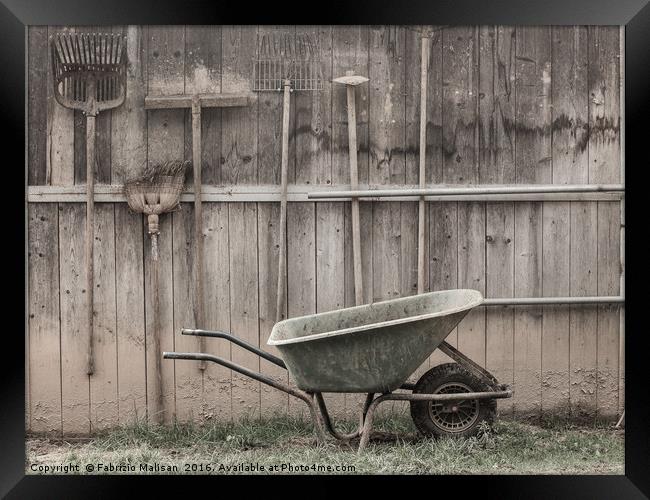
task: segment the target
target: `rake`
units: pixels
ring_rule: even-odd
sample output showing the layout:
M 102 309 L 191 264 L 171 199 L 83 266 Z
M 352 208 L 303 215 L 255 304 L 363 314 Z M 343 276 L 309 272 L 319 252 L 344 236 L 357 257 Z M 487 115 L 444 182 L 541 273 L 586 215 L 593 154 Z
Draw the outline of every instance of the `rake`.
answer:
M 88 331 L 87 372 L 91 376 L 94 371 L 93 340 L 93 289 L 94 177 L 96 126 L 95 122 L 97 113 L 120 106 L 124 101 L 126 93 L 126 41 L 123 36 L 118 34 L 78 33 L 57 33 L 50 38 L 55 101 L 67 108 L 82 111 L 86 118 L 86 145 L 87 201 L 85 240 L 88 313 L 87 320 Z
M 282 143 L 281 164 L 281 182 L 280 247 L 276 311 L 276 321 L 281 321 L 285 307 L 287 235 L 286 221 L 287 201 L 289 124 L 290 108 L 290 92 L 295 91 L 322 91 L 322 78 L 320 48 L 310 35 L 304 34 L 297 35 L 289 34 L 265 34 L 257 38 L 257 56 L 254 61 L 253 82 L 253 90 L 258 92 L 269 91 L 283 91 Z

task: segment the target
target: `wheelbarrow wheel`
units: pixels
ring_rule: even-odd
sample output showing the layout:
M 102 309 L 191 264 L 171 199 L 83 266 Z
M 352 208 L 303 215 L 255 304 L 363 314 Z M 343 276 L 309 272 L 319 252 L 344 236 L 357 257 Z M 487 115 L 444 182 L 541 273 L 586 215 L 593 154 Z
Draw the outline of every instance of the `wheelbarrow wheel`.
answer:
M 452 402 L 414 401 L 410 402 L 411 415 L 415 425 L 419 432 L 426 436 L 444 436 L 469 437 L 477 434 L 482 422 L 486 422 L 489 426 L 493 423 L 496 413 L 496 399 L 484 399 Z M 460 365 L 456 363 L 447 363 L 435 367 L 426 372 L 418 381 L 412 393 L 435 394 L 444 394 L 468 392 L 481 392 L 493 390 L 489 386 Z

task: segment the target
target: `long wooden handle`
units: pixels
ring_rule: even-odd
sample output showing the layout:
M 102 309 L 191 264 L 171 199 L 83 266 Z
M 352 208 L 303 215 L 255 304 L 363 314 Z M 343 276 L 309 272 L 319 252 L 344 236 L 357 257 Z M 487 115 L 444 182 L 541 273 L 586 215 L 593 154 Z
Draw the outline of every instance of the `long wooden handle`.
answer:
M 86 274 L 87 314 L 88 343 L 87 348 L 87 374 L 91 376 L 94 372 L 94 174 L 95 152 L 95 141 L 96 119 L 95 115 L 89 114 L 86 117 L 86 171 L 87 193 L 85 240 Z
M 163 390 L 161 361 L 162 357 L 160 337 L 161 332 L 160 309 L 159 272 L 159 259 L 152 259 L 152 268 L 153 280 L 152 287 L 154 303 L 153 306 L 153 330 L 151 338 L 154 363 L 154 377 L 151 383 L 153 396 L 152 415 L 150 415 L 151 422 L 158 423 L 162 423 L 163 419 Z
M 204 286 L 203 284 L 204 262 L 203 226 L 202 205 L 202 198 L 201 194 L 202 186 L 202 172 L 201 117 L 201 105 L 198 96 L 194 96 L 192 107 L 192 152 L 194 195 L 194 209 L 195 263 L 194 269 L 195 283 L 195 328 L 206 328 L 204 313 Z M 205 339 L 200 337 L 199 340 L 199 349 L 201 353 L 205 352 Z M 201 361 L 199 364 L 199 370 L 205 370 L 206 366 L 205 361 Z
M 287 199 L 288 167 L 288 157 L 290 98 L 290 83 L 288 80 L 284 82 L 283 99 L 282 143 L 281 174 L 281 196 L 280 219 L 279 253 L 278 270 L 276 314 L 276 322 L 283 319 L 285 307 L 286 289 L 287 229 L 286 225 Z
M 361 253 L 360 232 L 359 199 L 353 196 L 351 203 L 352 230 L 353 242 L 354 283 L 355 293 L 355 304 L 359 305 L 363 304 L 363 287 Z M 353 85 L 347 85 L 348 132 L 349 146 L 350 176 L 351 190 L 358 189 L 357 145 L 355 89 Z
M 424 189 L 426 182 L 426 126 L 427 104 L 427 80 L 429 52 L 429 38 L 423 36 L 421 51 L 421 76 L 420 115 L 419 178 L 419 186 Z M 417 288 L 418 294 L 423 293 L 425 288 L 425 212 L 426 205 L 424 197 L 420 197 L 419 203 L 418 226 L 418 275 Z

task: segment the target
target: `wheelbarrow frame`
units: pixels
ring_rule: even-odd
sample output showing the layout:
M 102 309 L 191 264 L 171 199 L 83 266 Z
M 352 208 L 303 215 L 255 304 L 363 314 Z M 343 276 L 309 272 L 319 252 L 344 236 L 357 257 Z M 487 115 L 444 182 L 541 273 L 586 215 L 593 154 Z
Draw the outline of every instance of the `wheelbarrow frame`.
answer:
M 335 439 L 346 442 L 360 436 L 359 454 L 365 449 L 372 433 L 372 423 L 377 406 L 386 401 L 428 401 L 449 402 L 466 400 L 511 398 L 514 392 L 507 384 L 500 384 L 493 375 L 449 344 L 444 340 L 438 348 L 459 364 L 476 376 L 490 387 L 492 391 L 451 394 L 434 394 L 385 392 L 376 396 L 376 393 L 368 393 L 359 417 L 359 426 L 357 430 L 347 434 L 337 431 L 334 427 L 321 392 L 308 392 L 295 388 L 225 359 L 211 354 L 179 352 L 163 352 L 163 358 L 170 359 L 209 361 L 220 365 L 284 392 L 301 400 L 307 405 L 313 422 L 318 442 L 323 444 L 327 439 L 326 432 Z M 253 353 L 286 370 L 287 366 L 282 359 L 254 346 L 227 332 L 195 329 L 182 329 L 181 334 L 201 337 L 220 338 L 231 342 L 248 351 Z M 398 390 L 414 390 L 415 384 L 404 382 Z

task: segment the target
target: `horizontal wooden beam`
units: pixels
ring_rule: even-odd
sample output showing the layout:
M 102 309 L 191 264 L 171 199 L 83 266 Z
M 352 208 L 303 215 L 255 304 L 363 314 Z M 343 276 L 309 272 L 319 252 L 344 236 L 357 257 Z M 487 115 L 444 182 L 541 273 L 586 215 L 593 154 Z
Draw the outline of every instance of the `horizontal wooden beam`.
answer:
M 255 98 L 255 93 L 230 93 L 198 94 L 201 107 L 239 107 L 251 105 Z M 163 109 L 186 108 L 191 108 L 194 96 L 191 94 L 183 94 L 179 95 L 155 96 L 149 95 L 145 97 L 145 109 Z
M 588 192 L 586 193 L 542 193 L 497 195 L 493 194 L 482 195 L 424 196 L 425 200 L 430 202 L 441 201 L 599 201 L 618 201 L 623 197 L 621 192 Z M 208 202 L 279 202 L 281 197 L 280 186 L 274 185 L 251 185 L 221 186 L 203 185 L 202 190 L 202 200 Z M 84 184 L 69 186 L 28 186 L 27 199 L 28 203 L 49 202 L 85 202 L 86 189 Z M 349 198 L 335 198 L 309 199 L 307 194 L 319 191 L 326 192 L 333 187 L 325 185 L 319 186 L 308 184 L 288 185 L 288 202 L 347 202 Z M 122 185 L 112 185 L 100 184 L 95 186 L 95 202 L 126 202 Z M 417 202 L 419 198 L 403 197 L 373 198 L 373 201 L 390 201 L 395 202 L 406 201 Z M 194 198 L 191 185 L 181 195 L 182 202 L 192 202 Z M 346 189 L 350 186 L 340 185 L 337 189 Z

